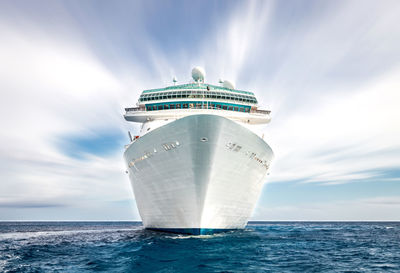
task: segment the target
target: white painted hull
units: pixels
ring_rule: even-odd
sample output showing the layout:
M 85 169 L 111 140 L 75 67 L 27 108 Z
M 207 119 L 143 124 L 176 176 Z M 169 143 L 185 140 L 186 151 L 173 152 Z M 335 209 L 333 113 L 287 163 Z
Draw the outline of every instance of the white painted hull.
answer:
M 216 230 L 235 229 L 240 229 L 245 227 L 259 197 L 273 154 L 271 148 L 257 135 L 235 122 L 223 117 L 215 115 L 192 115 L 177 120 L 155 129 L 136 140 L 126 150 L 124 156 L 126 161 L 138 208 L 145 228 L 200 234 Z

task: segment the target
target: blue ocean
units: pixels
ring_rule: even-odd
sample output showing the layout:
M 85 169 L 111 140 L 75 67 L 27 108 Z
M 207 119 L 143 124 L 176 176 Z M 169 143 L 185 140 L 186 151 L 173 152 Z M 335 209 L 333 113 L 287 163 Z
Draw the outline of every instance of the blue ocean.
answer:
M 140 222 L 0 222 L 0 272 L 400 272 L 400 222 L 349 222 L 251 222 L 245 230 L 222 233 L 212 235 L 194 236 L 173 234 L 144 230 Z

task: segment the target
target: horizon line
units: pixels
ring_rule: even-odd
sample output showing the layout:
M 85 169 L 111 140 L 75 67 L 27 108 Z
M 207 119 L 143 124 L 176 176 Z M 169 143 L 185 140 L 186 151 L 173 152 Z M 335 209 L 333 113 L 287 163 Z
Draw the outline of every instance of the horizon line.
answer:
M 333 222 L 400 222 L 400 220 L 251 220 L 247 222 L 249 223 L 266 222 L 328 222 L 326 223 Z M 142 221 L 140 220 L 0 220 L 0 222 L 123 222 L 142 223 Z

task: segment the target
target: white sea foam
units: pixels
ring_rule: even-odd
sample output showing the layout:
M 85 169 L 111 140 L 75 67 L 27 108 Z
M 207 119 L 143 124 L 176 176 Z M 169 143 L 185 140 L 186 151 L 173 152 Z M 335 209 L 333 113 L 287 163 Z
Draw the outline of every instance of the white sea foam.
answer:
M 224 233 L 215 233 L 217 234 L 200 235 L 183 235 L 181 234 L 173 236 L 167 236 L 167 238 L 172 239 L 189 239 L 193 238 L 198 239 L 207 239 L 219 237 L 223 237 L 224 235 Z
M 7 254 L 3 256 L 0 256 L 0 272 L 8 272 L 5 269 L 8 264 L 13 260 L 16 260 L 21 257 L 20 256 L 13 254 Z
M 84 230 L 71 230 L 49 231 L 41 231 L 19 232 L 14 232 L 4 233 L 0 234 L 0 240 L 10 240 L 8 239 L 16 240 L 31 239 L 29 238 L 44 237 L 54 236 L 65 235 L 71 235 L 87 233 L 89 234 L 92 233 L 118 232 L 123 231 L 133 231 L 142 229 L 140 226 L 139 228 L 119 229 L 106 229 Z

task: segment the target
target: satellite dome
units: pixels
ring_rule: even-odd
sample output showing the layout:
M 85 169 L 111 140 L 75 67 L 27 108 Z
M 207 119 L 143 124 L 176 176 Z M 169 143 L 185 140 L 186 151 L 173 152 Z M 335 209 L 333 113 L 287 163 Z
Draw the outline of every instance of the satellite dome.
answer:
M 205 72 L 203 68 L 199 67 L 196 67 L 192 69 L 192 78 L 193 78 L 195 82 L 204 82 L 205 74 Z
M 224 80 L 223 83 L 223 87 L 230 89 L 235 89 L 235 84 L 233 82 L 226 80 Z

